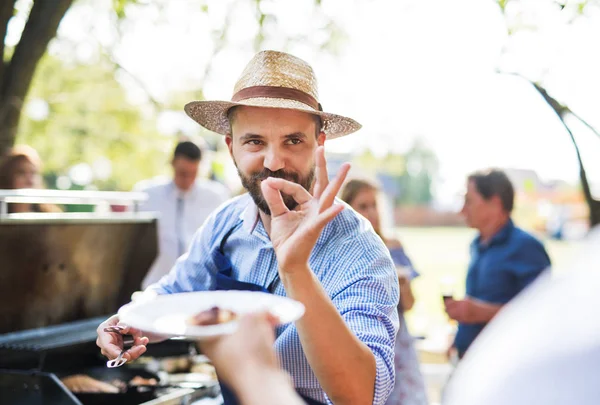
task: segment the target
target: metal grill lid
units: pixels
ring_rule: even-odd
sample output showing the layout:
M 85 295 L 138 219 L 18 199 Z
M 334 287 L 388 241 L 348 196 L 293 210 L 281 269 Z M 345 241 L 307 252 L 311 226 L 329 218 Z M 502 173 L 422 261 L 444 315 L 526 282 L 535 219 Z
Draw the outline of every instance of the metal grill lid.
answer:
M 42 219 L 34 221 L 0 221 L 0 335 L 57 325 L 99 317 L 116 312 L 120 306 L 130 301 L 131 294 L 140 288 L 141 282 L 157 255 L 156 219 L 146 219 L 103 222 L 64 218 L 59 220 L 53 219 Z M 47 332 L 29 332 L 30 348 L 45 346 L 44 339 L 56 339 L 52 345 L 64 343 L 60 328 Z M 73 327 L 77 330 L 84 322 Z

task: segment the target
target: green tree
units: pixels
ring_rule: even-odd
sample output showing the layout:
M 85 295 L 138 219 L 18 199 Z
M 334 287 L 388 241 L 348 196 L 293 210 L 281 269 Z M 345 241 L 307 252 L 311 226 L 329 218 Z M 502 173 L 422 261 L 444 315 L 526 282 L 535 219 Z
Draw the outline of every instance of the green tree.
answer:
M 4 154 L 14 143 L 17 136 L 24 104 L 37 68 L 50 42 L 56 35 L 60 22 L 71 7 L 87 0 L 1 0 L 0 5 L 0 155 Z M 135 7 L 156 7 L 160 9 L 167 6 L 170 0 L 150 0 L 146 1 L 130 0 L 112 0 L 112 7 L 115 17 L 116 28 L 119 33 L 126 31 L 128 21 L 135 18 Z M 268 35 L 279 35 L 272 28 L 277 25 L 276 17 L 265 11 L 262 0 L 234 0 L 229 3 L 232 11 L 241 2 L 249 2 L 253 5 L 258 28 L 253 41 L 257 50 Z M 328 19 L 323 30 L 328 33 L 328 39 L 320 45 L 324 48 L 335 49 L 343 38 L 343 33 L 332 20 Z M 227 18 L 222 28 L 213 33 L 215 43 L 214 52 L 218 53 L 227 42 L 227 33 L 232 18 Z M 6 43 L 10 21 L 24 21 L 24 27 L 18 39 L 12 43 Z M 196 3 L 190 3 L 207 13 L 209 4 L 207 0 L 201 0 Z M 105 49 L 111 63 L 122 71 L 127 71 L 119 66 L 112 54 L 112 49 Z M 316 8 L 320 8 L 321 0 L 305 0 L 312 2 Z M 210 72 L 210 63 L 206 68 L 206 73 Z M 290 38 L 301 42 L 302 38 Z
M 427 205 L 431 203 L 433 199 L 433 193 L 432 188 L 434 179 L 438 176 L 438 160 L 434 153 L 421 139 L 417 139 L 405 155 L 406 169 L 404 173 L 399 177 L 400 189 L 399 203 L 406 205 Z
M 92 167 L 103 160 L 111 163 L 111 170 L 108 177 L 104 176 L 95 179 L 94 184 L 102 189 L 130 189 L 136 181 L 165 171 L 174 140 L 161 135 L 157 132 L 154 117 L 143 116 L 139 109 L 128 102 L 126 92 L 115 79 L 111 62 L 104 60 L 92 65 L 67 65 L 59 59 L 47 55 L 40 61 L 27 104 L 46 111 L 47 117 L 36 118 L 36 113 L 24 115 L 18 141 L 34 145 L 44 159 L 45 171 L 56 175 L 68 175 L 67 170 L 75 164 L 84 163 Z
M 0 156 L 13 145 L 16 136 L 24 99 L 27 94 L 38 63 L 45 52 L 49 42 L 55 35 L 61 19 L 72 4 L 73 0 L 38 0 L 30 6 L 29 16 L 18 43 L 12 49 L 5 46 L 5 40 L 9 22 L 16 12 L 15 6 L 18 0 L 1 0 L 0 5 Z M 26 2 L 20 2 L 20 6 L 27 8 Z

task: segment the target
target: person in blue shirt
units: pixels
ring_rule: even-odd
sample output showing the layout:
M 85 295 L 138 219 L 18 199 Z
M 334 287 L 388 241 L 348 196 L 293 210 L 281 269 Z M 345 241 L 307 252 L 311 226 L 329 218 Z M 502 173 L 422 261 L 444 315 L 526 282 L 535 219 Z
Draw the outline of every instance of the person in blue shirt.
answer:
M 452 348 L 456 350 L 460 359 L 486 325 L 498 312 L 502 307 L 516 296 L 550 266 L 550 259 L 542 243 L 532 235 L 515 226 L 511 218 L 514 201 L 514 189 L 512 183 L 503 171 L 492 169 L 471 174 L 468 179 L 464 205 L 461 211 L 470 227 L 477 229 L 479 233 L 470 246 L 470 254 L 471 258 L 466 279 L 466 298 L 462 300 L 444 298 L 446 312 L 450 318 L 458 321 L 458 328 Z
M 236 84 L 231 101 L 196 101 L 185 106 L 186 113 L 203 127 L 223 135 L 243 185 L 248 192 L 225 203 L 212 214 L 194 236 L 189 251 L 180 258 L 169 273 L 147 289 L 158 294 L 171 294 L 192 291 L 215 290 L 239 290 L 258 291 L 289 297 L 302 303 L 306 309 L 303 317 L 294 323 L 278 327 L 274 345 L 279 363 L 291 376 L 296 392 L 307 404 L 384 404 L 394 385 L 394 344 L 399 325 L 397 306 L 399 299 L 398 279 L 389 251 L 365 219 L 335 198 L 349 170 L 349 164 L 342 165 L 337 176 L 329 182 L 324 151 L 326 141 L 357 131 L 361 126 L 352 119 L 325 112 L 318 100 L 317 82 L 312 68 L 305 61 L 285 53 L 263 50 L 252 59 Z M 101 324 L 98 329 L 98 345 L 107 357 L 116 358 L 122 350 L 122 336 L 103 330 L 120 322 L 117 314 Z M 136 337 L 135 345 L 123 357 L 130 361 L 143 354 L 153 337 L 127 327 L 123 329 Z M 240 403 L 234 392 L 223 383 L 223 396 L 227 405 Z

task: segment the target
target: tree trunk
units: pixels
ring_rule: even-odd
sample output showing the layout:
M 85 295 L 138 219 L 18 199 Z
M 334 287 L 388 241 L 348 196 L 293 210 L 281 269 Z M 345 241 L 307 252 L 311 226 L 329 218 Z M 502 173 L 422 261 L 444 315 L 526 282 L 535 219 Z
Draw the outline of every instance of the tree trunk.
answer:
M 27 22 L 20 39 L 9 62 L 3 63 L 0 69 L 0 154 L 5 153 L 14 143 L 16 136 L 24 100 L 28 92 L 37 65 L 44 54 L 49 42 L 56 34 L 60 22 L 66 12 L 72 4 L 73 0 L 36 0 L 33 5 Z M 0 9 L 0 34 L 6 33 L 6 26 L 11 15 L 14 2 L 3 0 Z M 10 4 L 10 13 L 6 19 L 8 4 Z M 0 41 L 4 42 L 5 35 L 1 35 Z
M 575 148 L 580 170 L 580 178 L 586 202 L 589 208 L 589 222 L 591 227 L 600 224 L 600 201 L 595 199 L 593 197 L 578 145 L 572 132 L 564 119 L 566 115 L 570 113 L 579 120 L 582 120 L 576 115 L 571 113 L 570 109 L 566 106 L 563 105 L 549 95 L 545 89 L 538 84 L 532 83 L 536 90 L 541 94 L 544 99 L 553 110 L 559 118 L 564 127 L 567 131 Z M 597 134 L 597 132 L 585 122 L 582 122 L 586 125 Z

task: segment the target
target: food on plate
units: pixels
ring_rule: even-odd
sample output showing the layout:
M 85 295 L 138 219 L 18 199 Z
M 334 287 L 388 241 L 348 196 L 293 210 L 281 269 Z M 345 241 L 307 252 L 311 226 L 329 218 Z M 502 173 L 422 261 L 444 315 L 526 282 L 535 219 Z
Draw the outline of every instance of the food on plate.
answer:
M 207 310 L 202 311 L 190 317 L 187 321 L 188 325 L 199 326 L 206 326 L 222 324 L 236 320 L 239 316 L 234 312 L 228 309 L 220 308 L 215 306 Z

